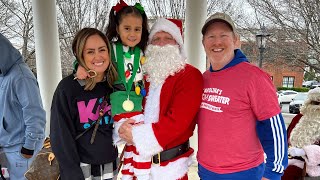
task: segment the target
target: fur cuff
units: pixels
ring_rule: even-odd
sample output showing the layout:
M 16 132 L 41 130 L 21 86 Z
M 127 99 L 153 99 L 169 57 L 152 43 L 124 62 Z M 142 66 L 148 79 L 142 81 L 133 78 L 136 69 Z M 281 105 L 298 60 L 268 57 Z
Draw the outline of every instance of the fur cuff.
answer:
M 132 129 L 133 141 L 136 148 L 140 155 L 144 156 L 149 157 L 162 151 L 163 149 L 159 144 L 155 136 L 152 128 L 152 124 L 148 123 L 150 124 L 144 124 L 136 126 L 135 125 Z
M 308 166 L 318 166 L 316 165 L 320 164 L 320 146 L 316 145 L 309 145 L 302 148 L 304 149 L 306 153 L 306 157 L 304 157 L 306 162 Z
M 288 166 L 291 165 L 297 166 L 298 167 L 302 169 L 303 169 L 304 163 L 303 161 L 296 159 L 289 159 L 288 162 Z
M 151 171 L 151 179 L 154 180 L 164 180 L 162 179 L 169 180 L 173 180 L 180 179 L 186 175 L 188 171 L 189 166 L 192 164 L 192 156 L 187 157 L 178 159 L 175 161 L 171 162 L 165 166 L 153 165 L 152 164 Z

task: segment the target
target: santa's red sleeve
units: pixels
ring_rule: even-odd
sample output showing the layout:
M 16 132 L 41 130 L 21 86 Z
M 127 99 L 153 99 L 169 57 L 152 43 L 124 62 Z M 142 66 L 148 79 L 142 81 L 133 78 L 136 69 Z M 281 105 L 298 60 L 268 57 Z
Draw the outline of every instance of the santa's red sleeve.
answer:
M 291 133 L 292 131 L 300 120 L 303 115 L 300 113 L 296 115 L 292 120 L 289 125 L 287 129 L 287 139 L 289 146 L 291 143 L 290 144 L 290 139 Z

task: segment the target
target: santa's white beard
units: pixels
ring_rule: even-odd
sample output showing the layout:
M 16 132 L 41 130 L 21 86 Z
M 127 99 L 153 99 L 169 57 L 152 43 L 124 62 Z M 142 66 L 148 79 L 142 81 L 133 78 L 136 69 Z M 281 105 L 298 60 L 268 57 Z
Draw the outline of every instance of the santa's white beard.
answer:
M 312 105 L 307 103 L 303 106 L 302 111 L 303 116 L 302 116 L 300 121 L 292 131 L 290 139 L 290 142 L 292 146 L 301 148 L 307 145 L 310 145 L 315 143 L 319 141 L 320 139 L 320 106 L 318 105 Z
M 154 87 L 164 83 L 166 78 L 171 75 L 173 75 L 183 69 L 184 69 L 185 65 L 186 65 L 186 61 L 180 53 L 180 51 L 179 46 L 175 45 L 157 46 L 153 45 L 149 45 L 146 51 L 146 62 L 143 66 L 144 69 L 148 75 L 147 81 L 149 81 L 151 87 Z

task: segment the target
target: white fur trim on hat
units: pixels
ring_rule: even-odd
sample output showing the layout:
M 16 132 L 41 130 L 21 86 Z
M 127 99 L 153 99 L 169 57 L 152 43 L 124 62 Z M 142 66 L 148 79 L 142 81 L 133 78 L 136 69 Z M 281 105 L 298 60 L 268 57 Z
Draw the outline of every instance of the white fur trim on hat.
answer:
M 148 43 L 150 44 L 153 37 L 157 32 L 159 32 L 163 31 L 168 33 L 173 36 L 173 37 L 179 45 L 180 47 L 180 52 L 183 57 L 186 58 L 186 54 L 184 48 L 183 39 L 178 26 L 169 20 L 168 20 L 164 18 L 160 18 L 154 23 L 150 31 Z

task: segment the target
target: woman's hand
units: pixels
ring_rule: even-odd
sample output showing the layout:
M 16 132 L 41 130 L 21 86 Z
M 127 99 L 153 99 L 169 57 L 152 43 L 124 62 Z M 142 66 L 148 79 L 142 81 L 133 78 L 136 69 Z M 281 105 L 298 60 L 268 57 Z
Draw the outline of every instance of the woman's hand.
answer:
M 84 69 L 86 68 L 84 68 L 80 65 L 79 64 L 76 74 L 77 79 L 87 79 L 85 78 L 90 77 L 89 73 Z

